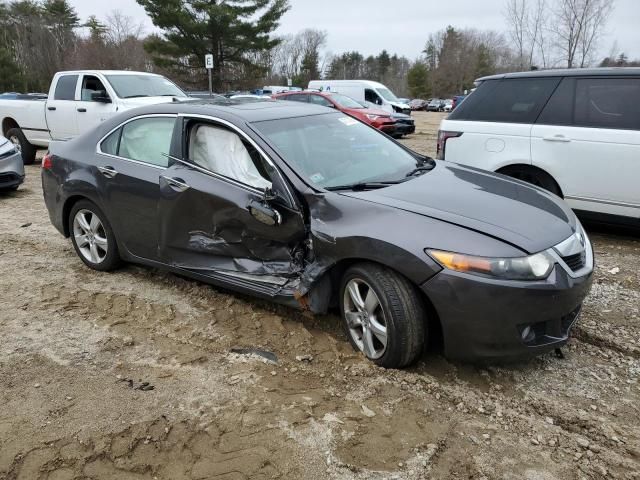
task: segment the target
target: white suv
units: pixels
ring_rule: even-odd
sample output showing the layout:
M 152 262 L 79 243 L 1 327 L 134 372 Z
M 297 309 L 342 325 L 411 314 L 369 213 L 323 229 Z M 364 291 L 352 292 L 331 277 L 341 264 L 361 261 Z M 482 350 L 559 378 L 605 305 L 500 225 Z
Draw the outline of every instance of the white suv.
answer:
M 505 174 L 540 186 L 562 197 L 587 219 L 640 226 L 640 68 L 612 68 L 538 71 L 497 75 L 478 79 L 478 89 L 467 98 L 441 123 L 438 139 L 438 158 Z

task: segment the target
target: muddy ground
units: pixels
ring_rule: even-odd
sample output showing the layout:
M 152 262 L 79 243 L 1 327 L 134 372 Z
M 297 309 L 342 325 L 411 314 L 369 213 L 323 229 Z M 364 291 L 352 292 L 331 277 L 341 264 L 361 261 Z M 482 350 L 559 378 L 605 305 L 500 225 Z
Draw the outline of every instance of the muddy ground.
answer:
M 450 363 L 437 352 L 428 352 L 414 368 L 389 372 L 371 365 L 349 347 L 336 315 L 314 318 L 290 309 L 259 302 L 159 271 L 130 265 L 110 274 L 91 271 L 76 257 L 71 245 L 50 224 L 42 198 L 38 166 L 27 167 L 28 179 L 18 192 L 0 196 L 0 478 L 34 480 L 93 479 L 380 479 L 384 478 L 525 479 L 640 478 L 640 237 L 605 231 L 591 232 L 597 256 L 596 280 L 563 360 L 552 354 L 514 365 L 476 366 Z M 405 141 L 422 152 L 432 154 L 440 114 L 420 113 L 417 133 Z M 259 356 L 230 353 L 236 347 L 265 349 L 277 355 L 277 365 Z

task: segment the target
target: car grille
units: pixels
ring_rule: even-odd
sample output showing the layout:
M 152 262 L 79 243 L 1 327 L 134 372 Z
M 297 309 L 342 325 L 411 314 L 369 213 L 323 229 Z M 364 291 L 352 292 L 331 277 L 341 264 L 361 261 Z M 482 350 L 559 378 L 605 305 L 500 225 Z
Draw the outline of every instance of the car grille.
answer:
M 584 266 L 585 262 L 585 250 L 571 255 L 561 257 L 562 259 L 571 270 L 575 272 L 579 270 Z

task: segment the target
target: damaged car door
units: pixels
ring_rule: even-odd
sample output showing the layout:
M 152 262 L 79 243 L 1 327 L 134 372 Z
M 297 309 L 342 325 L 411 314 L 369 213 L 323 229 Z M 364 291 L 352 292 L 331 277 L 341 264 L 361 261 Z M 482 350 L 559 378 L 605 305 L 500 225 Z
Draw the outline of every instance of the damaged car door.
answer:
M 247 287 L 274 293 L 291 280 L 298 278 L 303 267 L 305 228 L 303 216 L 285 180 L 272 162 L 250 138 L 229 122 L 196 118 L 183 118 L 181 154 L 171 158 L 172 164 L 160 177 L 160 254 L 162 261 L 172 266 L 231 281 L 245 283 Z

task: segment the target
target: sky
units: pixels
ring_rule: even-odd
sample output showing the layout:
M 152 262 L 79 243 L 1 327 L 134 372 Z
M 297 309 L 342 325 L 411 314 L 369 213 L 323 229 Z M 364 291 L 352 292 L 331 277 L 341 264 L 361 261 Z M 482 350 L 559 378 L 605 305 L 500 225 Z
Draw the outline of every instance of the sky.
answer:
M 336 54 L 346 51 L 357 50 L 366 55 L 379 53 L 383 49 L 414 59 L 419 56 L 429 35 L 450 25 L 461 28 L 489 29 L 499 31 L 508 30 L 503 15 L 505 0 L 406 0 L 400 1 L 378 0 L 290 0 L 292 7 L 282 18 L 278 34 L 291 34 L 306 28 L 326 29 L 328 36 L 327 50 Z M 601 42 L 599 58 L 606 56 L 616 41 L 619 52 L 625 52 L 629 58 L 640 58 L 640 0 L 613 0 L 615 4 L 615 9 L 606 27 L 605 35 Z M 103 19 L 110 11 L 118 10 L 144 24 L 147 33 L 154 32 L 154 27 L 143 9 L 133 0 L 70 0 L 83 20 L 92 14 Z

